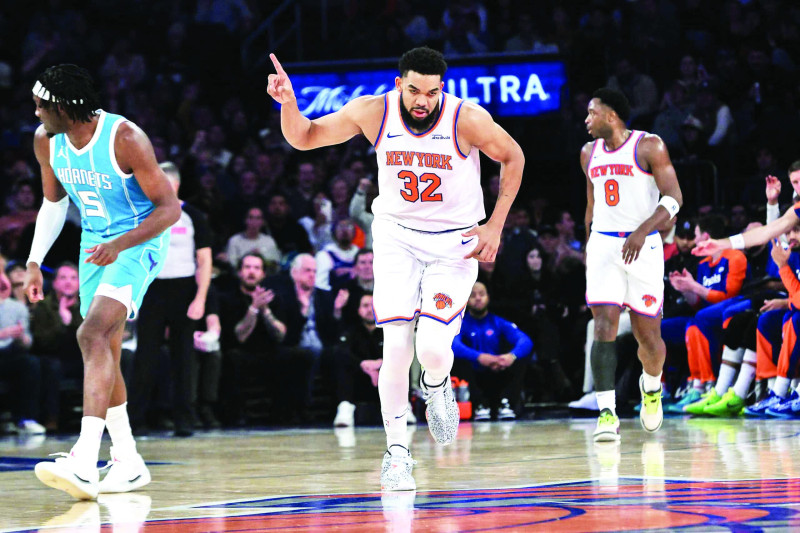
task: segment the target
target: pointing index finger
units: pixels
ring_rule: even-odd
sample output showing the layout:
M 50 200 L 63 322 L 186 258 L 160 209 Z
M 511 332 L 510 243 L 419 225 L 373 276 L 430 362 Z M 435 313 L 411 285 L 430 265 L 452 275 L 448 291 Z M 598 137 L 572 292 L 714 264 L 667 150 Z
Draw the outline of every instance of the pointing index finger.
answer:
M 286 76 L 286 74 L 279 61 L 274 53 L 270 53 L 270 58 L 276 70 L 277 74 L 278 74 L 282 76 Z

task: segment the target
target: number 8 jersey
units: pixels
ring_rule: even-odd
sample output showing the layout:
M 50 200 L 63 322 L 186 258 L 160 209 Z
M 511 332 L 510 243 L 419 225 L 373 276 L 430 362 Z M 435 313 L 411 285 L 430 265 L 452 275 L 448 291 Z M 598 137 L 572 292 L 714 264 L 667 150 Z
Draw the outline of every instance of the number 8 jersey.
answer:
M 421 133 L 413 133 L 402 120 L 400 112 L 400 92 L 393 90 L 384 95 L 384 115 L 375 145 L 378 167 L 379 195 L 371 206 L 376 219 L 390 220 L 410 229 L 431 232 L 438 232 L 473 226 L 485 217 L 480 179 L 479 150 L 473 147 L 469 154 L 462 154 L 457 144 L 457 120 L 463 104 L 461 99 L 445 93 L 441 93 L 439 118 L 429 129 Z
M 73 201 L 80 208 L 83 232 L 104 240 L 126 232 L 136 227 L 156 208 L 139 186 L 134 175 L 124 173 L 117 163 L 114 147 L 115 136 L 121 123 L 128 121 L 123 117 L 100 110 L 95 133 L 87 145 L 81 149 L 75 149 L 66 134 L 57 134 L 50 139 L 50 164 L 57 178 Z
M 613 232 L 631 232 L 636 230 L 640 224 L 654 213 L 658 204 L 660 194 L 653 175 L 639 167 L 636 157 L 638 144 L 647 133 L 633 130 L 623 144 L 614 151 L 607 150 L 603 139 L 596 139 L 588 165 L 587 174 L 591 180 L 594 192 L 594 205 L 592 217 L 592 231 Z

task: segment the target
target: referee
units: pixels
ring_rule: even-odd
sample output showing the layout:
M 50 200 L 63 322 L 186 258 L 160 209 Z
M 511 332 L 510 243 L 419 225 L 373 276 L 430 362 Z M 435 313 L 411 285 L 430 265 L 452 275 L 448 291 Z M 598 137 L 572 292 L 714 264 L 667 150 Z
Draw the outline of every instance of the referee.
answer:
M 176 436 L 191 437 L 195 418 L 192 403 L 191 377 L 194 354 L 193 337 L 196 321 L 204 316 L 206 300 L 211 278 L 212 261 L 210 229 L 205 214 L 181 200 L 182 210 L 181 217 L 170 229 L 170 243 L 163 268 L 146 293 L 140 310 L 137 324 L 138 344 L 133 366 L 133 375 L 130 390 L 130 409 L 132 426 L 142 432 L 154 385 L 159 381 L 159 360 L 167 332 L 173 390 L 172 402 Z M 166 162 L 160 165 L 177 194 L 180 184 L 180 172 L 174 163 Z

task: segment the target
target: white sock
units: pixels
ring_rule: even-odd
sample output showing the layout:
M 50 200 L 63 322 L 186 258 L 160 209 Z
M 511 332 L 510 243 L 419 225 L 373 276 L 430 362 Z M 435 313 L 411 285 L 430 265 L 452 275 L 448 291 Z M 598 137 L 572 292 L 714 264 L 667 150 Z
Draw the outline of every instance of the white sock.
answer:
M 757 360 L 757 353 L 752 350 L 747 349 L 744 354 L 743 359 L 738 378 L 733 388 L 736 395 L 740 398 L 745 398 L 755 375 Z
M 701 391 L 704 389 L 702 381 L 699 379 L 693 379 L 692 384 L 693 388 L 694 388 Z
M 787 377 L 777 376 L 775 379 L 774 385 L 771 390 L 778 396 L 782 398 L 786 398 L 788 394 L 789 384 L 790 386 L 790 381 Z
M 611 390 L 607 391 L 600 391 L 596 392 L 596 396 L 599 410 L 608 409 L 615 415 L 616 413 L 615 390 Z
M 408 449 L 407 424 L 407 420 L 408 408 L 405 408 L 399 416 L 382 412 L 387 442 L 387 449 L 391 450 L 392 446 L 401 446 Z
M 643 371 L 643 387 L 645 392 L 658 392 L 661 388 L 661 381 L 662 373 L 660 373 L 656 376 L 652 376 L 647 373 Z
M 721 396 L 725 394 L 734 381 L 736 374 L 739 369 L 744 353 L 744 348 L 734 349 L 724 346 L 722 356 L 722 362 L 720 366 L 718 379 L 715 387 L 717 394 Z
M 790 386 L 792 390 L 794 390 L 798 388 L 798 385 L 800 385 L 800 379 L 796 378 L 793 378 L 790 382 Z
M 71 450 L 72 454 L 81 461 L 90 462 L 93 466 L 97 463 L 99 455 L 99 450 L 105 425 L 105 420 L 99 417 L 83 416 L 81 423 L 81 431 L 78 440 Z
M 116 453 L 121 456 L 136 453 L 136 444 L 132 434 L 127 411 L 127 401 L 119 406 L 111 407 L 107 410 L 106 421 L 106 426 L 112 441 Z

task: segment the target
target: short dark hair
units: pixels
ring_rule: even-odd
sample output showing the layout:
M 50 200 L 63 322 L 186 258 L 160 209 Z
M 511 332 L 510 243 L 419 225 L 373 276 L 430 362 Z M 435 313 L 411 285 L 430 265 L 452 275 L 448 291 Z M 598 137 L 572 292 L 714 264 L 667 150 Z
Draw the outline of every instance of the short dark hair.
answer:
M 725 222 L 722 216 L 715 214 L 710 214 L 702 217 L 697 220 L 697 225 L 701 232 L 707 233 L 713 239 L 718 239 L 726 237 L 726 229 Z
M 616 112 L 616 113 L 623 122 L 627 122 L 629 120 L 631 112 L 630 104 L 626 96 L 620 91 L 606 87 L 595 90 L 591 98 L 597 98 L 605 105 L 609 107 Z
M 374 254 L 373 250 L 370 248 L 364 247 L 366 248 L 362 248 L 357 251 L 354 258 L 354 262 L 357 262 L 360 257 L 364 255 L 370 254 Z
M 77 272 L 79 271 L 79 267 L 74 262 L 70 261 L 66 260 L 68 261 L 63 261 L 58 264 L 55 270 L 56 274 L 62 268 L 69 268 Z
M 95 88 L 93 80 L 87 70 L 72 64 L 61 64 L 47 68 L 36 80 L 50 93 L 50 100 L 41 99 L 40 107 L 49 108 L 56 105 L 62 109 L 71 120 L 83 122 L 90 122 L 100 107 L 100 98 Z
M 789 167 L 787 173 L 790 174 L 796 171 L 800 170 L 800 160 L 795 160 L 797 161 L 792 162 Z
M 250 257 L 255 257 L 261 260 L 262 268 L 266 273 L 267 261 L 260 253 L 253 251 L 247 253 L 240 258 L 237 263 L 237 272 L 241 271 L 243 264 L 245 258 Z
M 406 51 L 400 58 L 398 65 L 401 77 L 405 77 L 409 71 L 413 71 L 423 75 L 438 75 L 443 78 L 447 69 L 447 64 L 442 54 L 438 51 L 425 46 L 423 46 Z

